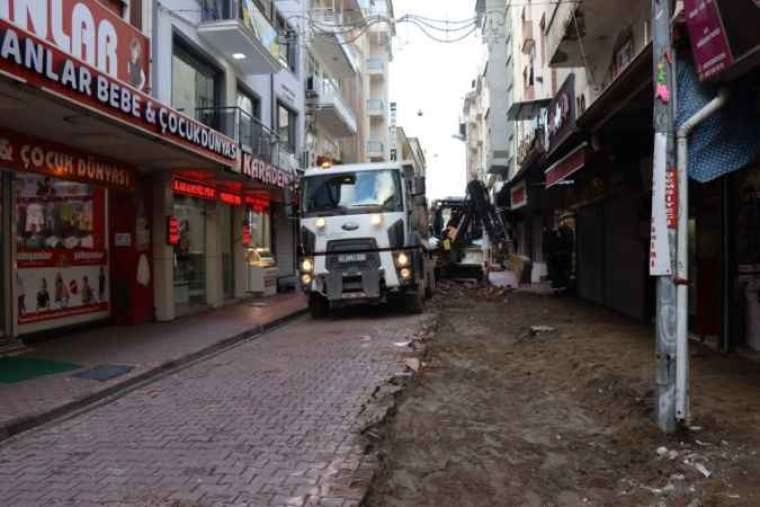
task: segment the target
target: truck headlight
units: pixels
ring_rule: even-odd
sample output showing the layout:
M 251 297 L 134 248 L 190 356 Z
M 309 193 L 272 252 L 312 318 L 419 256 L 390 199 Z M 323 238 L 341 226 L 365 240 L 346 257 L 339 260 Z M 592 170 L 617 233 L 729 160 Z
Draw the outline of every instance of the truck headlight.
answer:
M 382 225 L 383 221 L 383 217 L 382 214 L 372 214 L 370 220 L 372 225 L 374 226 L 378 226 Z
M 324 229 L 326 226 L 326 219 L 322 217 L 320 217 L 316 219 L 315 224 L 316 228 L 319 229 Z
M 313 272 L 314 268 L 314 263 L 312 259 L 310 258 L 304 258 L 301 263 L 301 271 L 304 273 L 309 273 Z
M 396 261 L 397 265 L 399 268 L 408 267 L 410 262 L 409 256 L 404 252 L 399 252 L 396 257 Z
M 400 270 L 400 275 L 402 279 L 407 280 L 411 278 L 412 274 L 411 270 L 408 268 L 404 268 Z
M 312 283 L 313 278 L 311 274 L 303 274 L 301 277 L 301 281 L 302 285 L 307 286 Z

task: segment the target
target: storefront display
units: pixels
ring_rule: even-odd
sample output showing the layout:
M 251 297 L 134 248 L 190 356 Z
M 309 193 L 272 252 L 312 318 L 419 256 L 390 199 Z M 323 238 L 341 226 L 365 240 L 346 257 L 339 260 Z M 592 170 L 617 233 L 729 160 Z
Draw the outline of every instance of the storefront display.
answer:
M 106 191 L 101 187 L 38 175 L 21 173 L 14 176 L 17 269 L 15 279 L 16 316 L 22 332 L 55 327 L 61 323 L 44 324 L 40 323 L 78 316 L 76 322 L 106 318 L 109 313 L 109 297 L 106 209 Z
M 268 201 L 259 197 L 246 199 L 249 205 L 248 220 L 251 238 L 249 247 L 246 255 L 249 267 L 249 291 L 264 295 L 274 295 L 277 290 L 277 278 L 279 271 L 272 253 L 271 232 L 271 218 Z

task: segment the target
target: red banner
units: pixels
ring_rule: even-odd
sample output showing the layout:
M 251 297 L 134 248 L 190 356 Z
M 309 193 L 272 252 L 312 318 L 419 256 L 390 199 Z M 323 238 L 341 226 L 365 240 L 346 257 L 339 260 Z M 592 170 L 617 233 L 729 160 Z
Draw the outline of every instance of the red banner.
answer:
M 512 210 L 518 209 L 523 207 L 527 205 L 528 202 L 527 187 L 526 183 L 523 179 L 523 181 L 514 186 L 510 191 L 511 206 L 510 206 Z
M 45 7 L 38 9 L 40 2 L 33 2 L 30 9 L 23 13 L 23 4 L 9 0 L 1 0 L 0 5 L 0 19 L 11 22 L 17 27 L 54 45 L 61 51 L 90 65 L 106 75 L 124 82 L 141 91 L 145 91 L 149 82 L 149 70 L 150 48 L 148 38 L 137 29 L 95 0 L 58 0 L 44 1 Z M 16 5 L 22 5 L 21 12 L 16 12 Z
M 19 171 L 30 171 L 64 179 L 71 179 L 87 183 L 125 189 L 133 189 L 135 184 L 135 173 L 133 169 L 110 160 L 100 157 L 92 156 L 64 146 L 39 140 L 11 132 L 0 130 L 0 161 L 3 165 Z
M 129 125 L 158 139 L 175 144 L 230 167 L 239 164 L 239 148 L 234 140 L 163 104 L 128 84 L 118 81 L 84 62 L 65 53 L 49 42 L 22 30 L 0 18 L 0 71 L 25 80 L 26 84 L 40 88 L 43 92 L 66 98 L 72 103 L 98 112 L 108 117 Z M 0 6 L 7 6 L 7 1 L 3 0 Z

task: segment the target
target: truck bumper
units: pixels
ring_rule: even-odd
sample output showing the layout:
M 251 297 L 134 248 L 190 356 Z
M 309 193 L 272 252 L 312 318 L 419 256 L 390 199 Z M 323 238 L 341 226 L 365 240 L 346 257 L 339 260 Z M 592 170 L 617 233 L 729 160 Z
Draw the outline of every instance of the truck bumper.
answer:
M 354 300 L 375 300 L 383 298 L 384 274 L 382 270 L 365 270 L 367 271 L 349 272 L 334 271 L 322 276 L 324 284 L 325 294 L 330 301 Z

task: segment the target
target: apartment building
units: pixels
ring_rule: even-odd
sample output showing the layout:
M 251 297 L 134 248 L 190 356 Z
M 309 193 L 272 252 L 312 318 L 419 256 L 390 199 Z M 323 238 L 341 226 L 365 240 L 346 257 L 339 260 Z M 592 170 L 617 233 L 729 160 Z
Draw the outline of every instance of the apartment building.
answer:
M 392 58 L 393 10 L 391 1 L 341 0 L 315 0 L 311 2 L 306 62 L 307 66 L 306 89 L 307 96 L 306 157 L 309 165 L 318 165 L 325 161 L 344 163 L 387 160 L 390 154 L 389 138 L 390 110 L 388 101 L 389 65 Z M 389 21 L 378 22 L 381 18 Z
M 478 0 L 476 4 L 476 14 L 484 42 L 487 47 L 487 59 L 482 76 L 482 89 L 481 103 L 483 107 L 484 127 L 483 133 L 485 160 L 485 173 L 489 177 L 483 181 L 487 184 L 506 179 L 515 163 L 515 155 L 513 147 L 516 141 L 513 125 L 507 121 L 507 113 L 513 101 L 514 85 L 514 60 L 511 50 L 513 39 L 514 7 L 504 0 Z
M 472 88 L 465 97 L 462 118 L 463 133 L 466 153 L 466 173 L 467 183 L 473 180 L 488 181 L 489 177 L 486 171 L 486 135 L 488 128 L 484 115 L 484 105 L 487 101 L 487 90 L 483 85 L 483 77 L 481 73 L 472 83 Z

